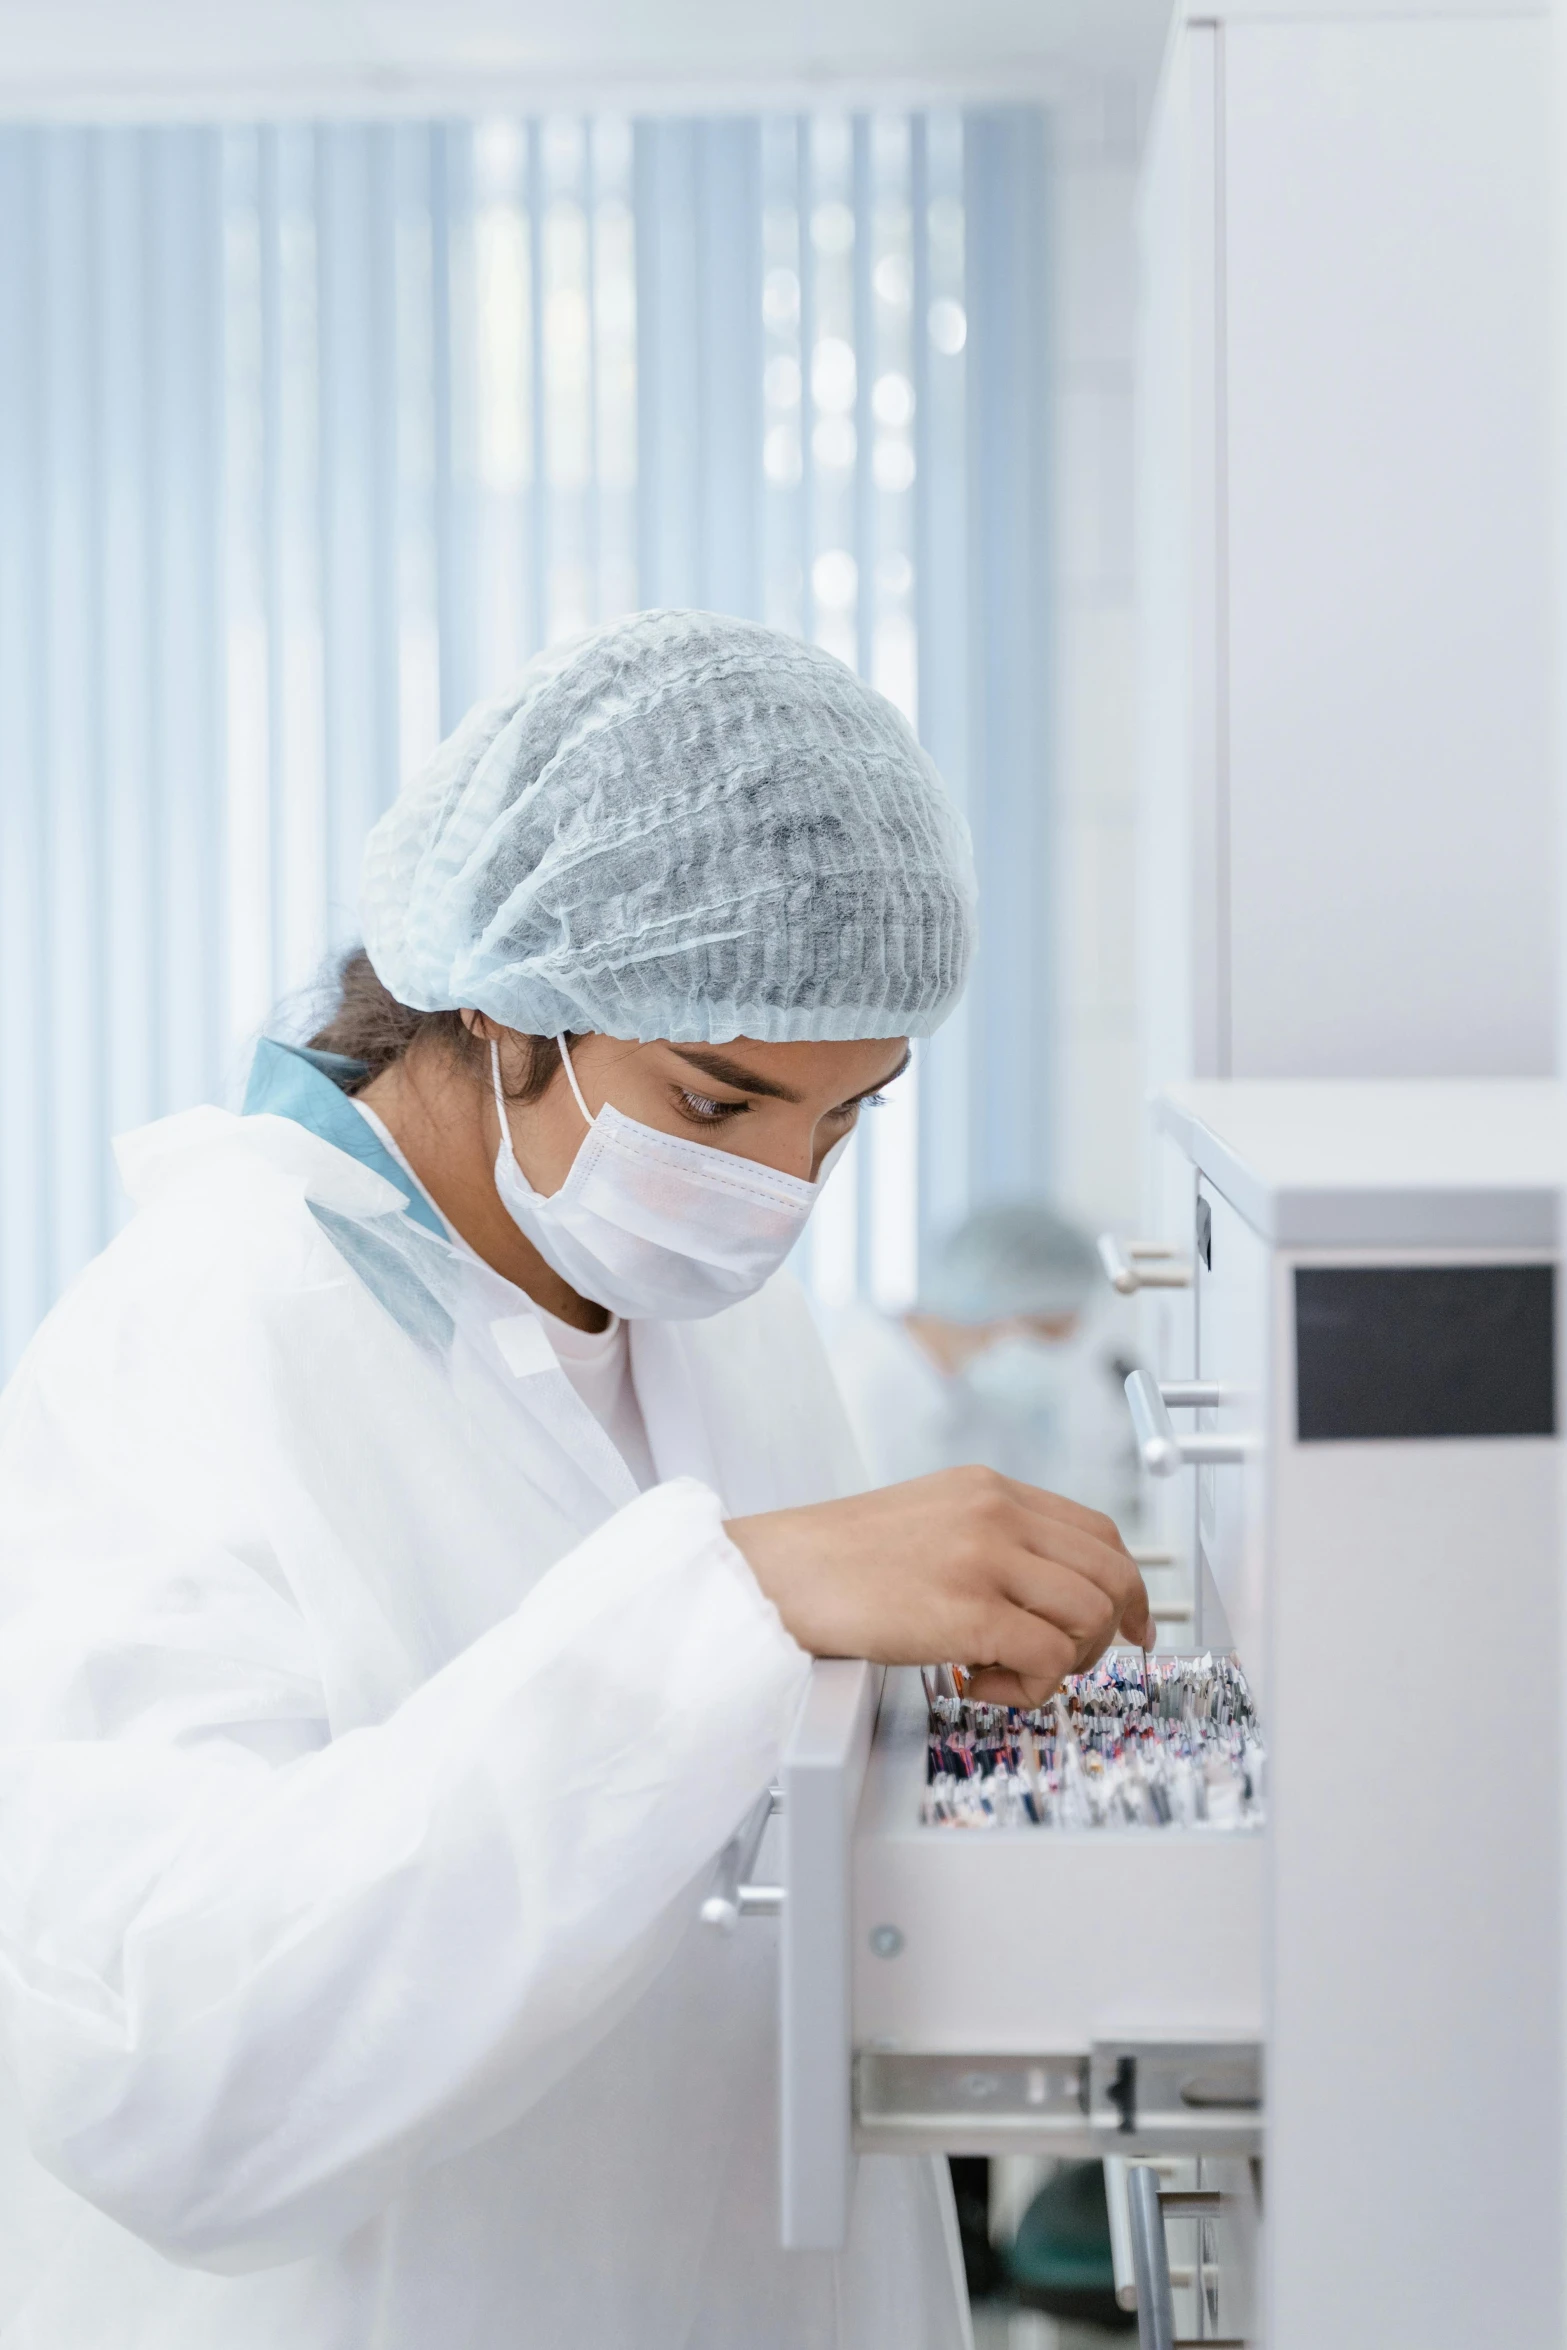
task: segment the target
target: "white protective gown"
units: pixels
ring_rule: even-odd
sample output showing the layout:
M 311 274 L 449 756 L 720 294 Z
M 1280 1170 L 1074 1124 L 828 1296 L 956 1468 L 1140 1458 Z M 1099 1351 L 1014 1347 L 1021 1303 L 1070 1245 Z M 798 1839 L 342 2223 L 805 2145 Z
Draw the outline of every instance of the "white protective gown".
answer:
M 850 2248 L 838 2259 L 777 2249 L 773 1928 L 757 1920 L 723 1940 L 695 1920 L 717 1850 L 767 1782 L 809 1669 L 720 1520 L 853 1488 L 858 1465 L 802 1300 L 786 1278 L 709 1322 L 635 1326 L 634 1374 L 660 1479 L 643 1496 L 558 1367 L 521 1293 L 419 1224 L 385 1177 L 289 1118 L 194 1111 L 143 1132 L 121 1155 L 138 1215 L 49 1318 L 0 1405 L 0 2335 L 4 2350 L 904 2350 L 959 2350 L 968 2337 L 944 2177 L 921 2161 L 861 2163 Z

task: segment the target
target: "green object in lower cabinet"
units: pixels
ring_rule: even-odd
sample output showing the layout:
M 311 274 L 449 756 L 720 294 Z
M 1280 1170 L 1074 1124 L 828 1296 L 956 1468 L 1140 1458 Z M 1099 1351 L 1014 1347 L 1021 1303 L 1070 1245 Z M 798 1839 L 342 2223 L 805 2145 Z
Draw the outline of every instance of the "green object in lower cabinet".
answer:
M 1110 2235 L 1102 2162 L 1090 2161 L 1064 2165 L 1035 2195 L 1002 2257 L 1010 2296 L 1023 2306 L 1060 2318 L 1090 2323 L 1123 2333 L 1135 2330 L 1136 2316 L 1120 2308 L 1115 2297 Z

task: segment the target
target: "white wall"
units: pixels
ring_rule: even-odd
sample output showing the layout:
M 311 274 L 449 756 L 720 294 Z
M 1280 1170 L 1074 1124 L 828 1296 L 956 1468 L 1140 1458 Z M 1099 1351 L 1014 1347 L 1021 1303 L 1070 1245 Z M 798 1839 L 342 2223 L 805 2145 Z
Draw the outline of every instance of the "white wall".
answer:
M 862 102 L 1040 96 L 1104 69 L 1152 71 L 1170 0 L 970 0 L 960 9 L 938 0 L 676 0 L 460 0 L 117 0 L 6 0 L 0 52 L 0 112 L 277 119 L 294 112 L 349 116 L 547 109 L 561 104 L 703 109 L 727 103 L 810 107 L 853 95 Z

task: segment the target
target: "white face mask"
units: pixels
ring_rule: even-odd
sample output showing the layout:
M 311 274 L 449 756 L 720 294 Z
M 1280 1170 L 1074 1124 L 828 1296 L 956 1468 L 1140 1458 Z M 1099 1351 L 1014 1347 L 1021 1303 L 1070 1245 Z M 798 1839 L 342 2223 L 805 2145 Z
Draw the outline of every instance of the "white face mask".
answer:
M 1049 1341 L 1013 1333 L 991 1344 L 969 1362 L 963 1375 L 971 1392 L 986 1405 L 1016 1416 L 1059 1410 L 1085 1371 L 1082 1349 L 1068 1340 Z
M 843 1142 L 827 1154 L 819 1181 L 810 1183 L 724 1151 L 648 1127 L 607 1104 L 594 1118 L 582 1097 L 564 1038 L 556 1039 L 575 1100 L 590 1128 L 559 1191 L 541 1196 L 529 1185 L 515 1158 L 501 1083 L 498 1048 L 491 1043 L 492 1074 L 501 1133 L 494 1183 L 511 1218 L 557 1273 L 582 1295 L 629 1319 L 702 1319 L 757 1291 L 779 1266 L 801 1233 Z

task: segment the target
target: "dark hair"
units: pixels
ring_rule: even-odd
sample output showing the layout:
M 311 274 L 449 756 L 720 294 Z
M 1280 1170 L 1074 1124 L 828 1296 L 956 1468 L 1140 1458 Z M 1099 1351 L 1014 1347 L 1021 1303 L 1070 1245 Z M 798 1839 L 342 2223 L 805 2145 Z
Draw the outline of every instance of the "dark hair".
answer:
M 484 1075 L 488 1058 L 486 1043 L 469 1029 L 457 1008 L 421 1012 L 398 1001 L 382 983 L 363 947 L 351 950 L 342 960 L 336 976 L 338 1000 L 326 1022 L 307 1040 L 310 1048 L 364 1063 L 366 1072 L 344 1088 L 353 1095 L 404 1057 L 413 1045 L 429 1041 L 440 1045 L 449 1055 Z M 508 1087 L 508 1099 L 525 1104 L 537 1100 L 546 1090 L 560 1064 L 559 1048 L 552 1037 L 527 1037 L 519 1040 L 531 1049 L 520 1083 Z

